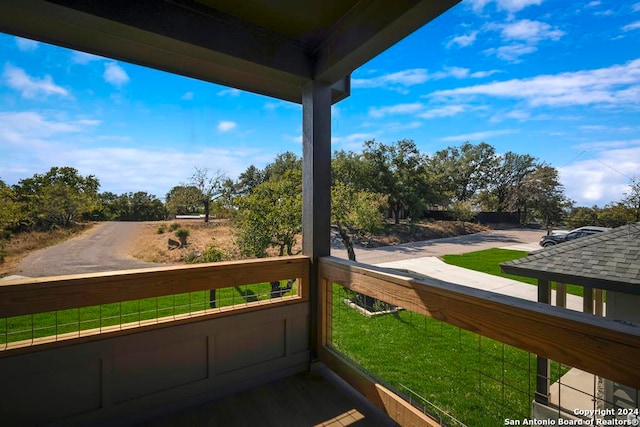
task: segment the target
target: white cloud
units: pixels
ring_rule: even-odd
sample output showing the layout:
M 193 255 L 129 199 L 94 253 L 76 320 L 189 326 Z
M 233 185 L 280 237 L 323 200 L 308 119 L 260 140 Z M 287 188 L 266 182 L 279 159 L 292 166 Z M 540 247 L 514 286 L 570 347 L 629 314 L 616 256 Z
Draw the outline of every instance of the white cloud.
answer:
M 640 147 L 640 139 L 634 139 L 632 140 L 613 140 L 601 141 L 584 143 L 571 147 L 573 148 L 582 150 L 590 152 L 594 150 L 599 151 L 604 151 L 612 149 L 624 148 L 633 147 L 635 146 Z M 595 127 L 598 130 L 604 130 L 608 128 L 601 126 L 581 126 L 581 129 L 590 130 L 594 130 Z
M 526 44 L 517 43 L 510 45 L 502 46 L 498 48 L 493 48 L 487 49 L 483 52 L 488 55 L 494 55 L 500 59 L 510 62 L 519 62 L 521 56 L 537 51 L 537 47 Z
M 478 71 L 470 74 L 470 77 L 473 78 L 484 78 L 500 72 L 499 70 L 490 70 L 486 71 Z
M 429 119 L 441 117 L 450 117 L 475 108 L 462 104 L 456 104 L 434 107 L 430 107 L 417 101 L 416 103 L 404 103 L 382 107 L 371 107 L 369 110 L 369 116 L 376 118 L 382 118 L 391 115 L 414 115 L 417 117 L 425 119 Z
M 566 33 L 556 28 L 552 28 L 549 24 L 539 21 L 535 21 L 527 19 L 523 19 L 517 21 L 501 25 L 493 25 L 497 28 L 501 30 L 501 37 L 506 40 L 513 41 L 522 41 L 530 44 L 534 44 L 546 39 L 557 40 L 566 34 Z
M 540 5 L 542 2 L 542 0 L 467 0 L 468 4 L 470 4 L 476 13 L 482 13 L 486 5 L 491 3 L 495 3 L 497 9 L 503 11 L 514 13 L 532 5 Z
M 232 130 L 236 128 L 238 124 L 232 121 L 220 121 L 218 124 L 217 129 L 221 132 L 227 132 Z
M 626 32 L 634 30 L 640 29 L 640 21 L 637 21 L 622 27 L 622 30 Z
M 357 88 L 377 88 L 381 87 L 386 88 L 408 87 L 426 82 L 430 78 L 427 69 L 409 69 L 372 78 L 366 79 L 352 79 L 352 87 Z
M 636 3 L 631 6 L 633 12 L 637 12 L 640 11 L 640 2 L 638 3 Z
M 526 121 L 532 119 L 532 114 L 528 111 L 515 109 L 509 111 L 505 113 L 499 113 L 493 116 L 490 120 L 491 123 L 498 123 L 508 119 L 511 119 L 519 121 Z
M 472 45 L 476 40 L 477 36 L 479 32 L 477 31 L 472 31 L 471 33 L 463 35 L 457 36 L 452 39 L 447 43 L 447 47 L 451 47 L 455 45 L 462 47 L 466 47 Z
M 62 87 L 55 84 L 51 76 L 47 75 L 40 79 L 28 75 L 23 69 L 7 64 L 5 67 L 3 75 L 9 87 L 20 92 L 24 98 L 34 98 L 40 95 L 46 96 L 51 95 L 69 96 L 69 92 Z
M 245 169 L 249 163 L 262 164 L 273 159 L 273 153 L 259 149 L 238 147 L 219 149 L 210 147 L 190 146 L 182 152 L 172 147 L 156 145 L 146 148 L 137 143 L 135 148 L 117 145 L 122 144 L 130 145 L 132 139 L 128 136 L 96 135 L 96 126 L 101 122 L 85 118 L 63 121 L 34 112 L 0 113 L 0 147 L 16 146 L 20 149 L 5 152 L 5 162 L 0 162 L 0 175 L 5 182 L 14 183 L 35 173 L 44 173 L 53 166 L 69 166 L 77 168 L 82 175 L 93 174 L 101 181 L 101 191 L 111 191 L 119 194 L 132 191 L 146 191 L 162 198 L 170 188 L 187 179 L 193 172 L 193 165 L 199 165 L 206 159 L 208 169 L 225 171 L 234 178 Z M 104 140 L 105 146 L 99 146 Z M 86 141 L 91 141 L 90 147 Z
M 640 168 L 640 146 L 630 146 L 622 148 L 616 148 L 588 155 L 592 158 L 573 162 L 569 165 L 558 168 L 561 182 L 565 187 L 565 194 L 571 199 L 575 200 L 578 205 L 590 206 L 595 204 L 601 206 L 613 202 L 619 201 L 623 198 L 623 194 L 627 189 L 629 178 L 635 175 Z
M 371 107 L 369 110 L 369 114 L 371 117 L 380 118 L 390 114 L 412 114 L 420 112 L 424 109 L 424 105 L 420 103 L 405 103 L 403 104 L 397 104 L 392 106 L 380 107 Z
M 468 107 L 464 105 L 448 105 L 442 107 L 432 108 L 425 111 L 419 115 L 419 117 L 427 119 L 443 117 L 448 117 L 456 115 L 461 113 L 465 111 Z
M 113 62 L 109 62 L 105 64 L 105 69 L 103 75 L 105 81 L 114 86 L 119 87 L 129 82 L 130 79 L 124 69 L 120 67 L 117 63 Z
M 487 30 L 499 31 L 502 39 L 510 44 L 494 48 L 487 49 L 483 52 L 489 55 L 494 55 L 501 59 L 511 62 L 518 62 L 521 56 L 537 51 L 537 44 L 544 40 L 551 40 L 556 41 L 563 37 L 566 33 L 543 22 L 526 19 L 522 19 L 504 24 L 497 24 L 493 23 L 486 26 Z
M 585 7 L 589 8 L 591 7 L 595 7 L 600 5 L 603 3 L 600 1 L 595 0 L 597 1 L 592 1 L 588 3 Z
M 27 52 L 28 51 L 32 51 L 36 50 L 39 46 L 39 42 L 29 39 L 27 39 L 19 37 L 15 37 L 16 46 L 17 46 L 19 50 Z
M 457 142 L 462 143 L 466 141 L 485 141 L 490 138 L 517 133 L 517 130 L 505 129 L 501 130 L 486 131 L 464 134 L 459 135 L 455 135 L 441 138 L 441 141 L 448 142 Z
M 412 69 L 386 74 L 379 76 L 366 79 L 352 79 L 352 87 L 371 88 L 384 88 L 406 92 L 405 88 L 411 86 L 424 83 L 431 80 L 438 80 L 452 77 L 457 79 L 472 78 L 482 78 L 497 72 L 496 70 L 471 72 L 468 68 L 454 66 L 452 67 L 445 67 L 441 70 L 430 74 L 427 69 Z
M 219 96 L 228 96 L 235 97 L 239 96 L 242 92 L 238 89 L 233 88 L 229 88 L 220 91 L 216 94 Z
M 496 0 L 497 6 L 498 4 L 498 9 L 507 11 L 508 12 L 517 12 L 527 7 L 534 5 L 540 5 L 542 2 L 542 0 Z
M 623 65 L 616 65 L 606 68 L 561 73 L 556 75 L 542 75 L 526 79 L 516 79 L 434 92 L 430 97 L 441 98 L 454 98 L 480 96 L 525 100 L 532 106 L 558 106 L 598 104 L 607 105 L 640 105 L 640 58 Z
M 332 144 L 339 145 L 342 149 L 349 150 L 361 150 L 365 141 L 371 140 L 376 138 L 377 134 L 373 133 L 354 133 L 343 137 L 337 136 L 331 138 Z
M 445 67 L 445 72 L 455 78 L 460 79 L 466 78 L 469 74 L 469 69 L 458 67 Z
M 101 122 L 92 120 L 60 121 L 52 120 L 45 117 L 38 112 L 0 112 L 0 145 L 9 144 L 19 145 L 26 143 L 28 146 L 44 139 L 83 131 L 84 127 L 97 125 Z
M 183 100 L 193 100 L 194 96 L 194 93 L 192 92 L 185 92 L 181 98 Z
M 277 110 L 281 108 L 286 109 L 292 109 L 301 110 L 301 105 L 296 103 L 285 101 L 269 101 L 264 104 L 263 108 L 269 111 L 273 111 Z
M 71 58 L 72 62 L 78 64 L 85 65 L 91 62 L 95 61 L 104 60 L 104 58 L 97 55 L 79 51 L 73 51 Z

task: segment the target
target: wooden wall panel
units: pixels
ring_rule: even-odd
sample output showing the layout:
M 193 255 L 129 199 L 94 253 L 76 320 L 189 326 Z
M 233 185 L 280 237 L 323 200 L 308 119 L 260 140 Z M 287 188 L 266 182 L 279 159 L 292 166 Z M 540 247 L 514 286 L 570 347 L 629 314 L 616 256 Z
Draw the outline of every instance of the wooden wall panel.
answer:
M 53 419 L 62 419 L 78 414 L 99 410 L 102 405 L 101 361 L 97 356 L 79 361 L 69 356 L 69 351 L 61 357 L 54 353 L 48 352 L 40 357 L 25 357 L 24 363 L 13 363 L 0 367 L 0 425 L 9 426 L 25 426 L 42 424 Z M 51 391 L 55 386 L 55 392 Z
M 219 333 L 215 338 L 216 358 L 216 364 L 215 371 L 216 375 L 230 372 L 239 369 L 245 368 L 285 356 L 286 329 L 285 320 L 278 320 L 254 326 L 250 328 L 239 330 L 230 329 L 229 331 Z
M 267 306 L 251 311 L 221 313 L 218 317 L 203 317 L 106 334 L 90 341 L 68 340 L 61 345 L 49 348 L 38 346 L 16 352 L 7 351 L 0 359 L 0 425 L 28 426 L 45 424 L 60 425 L 91 425 L 107 420 L 115 425 L 126 424 L 144 419 L 145 414 L 157 414 L 164 410 L 178 410 L 230 392 L 259 385 L 265 382 L 307 370 L 309 366 L 309 301 L 299 300 Z
M 120 349 L 113 355 L 113 369 L 112 373 L 113 391 L 113 402 L 118 403 L 201 380 L 205 380 L 208 376 L 208 337 L 202 336 L 189 340 L 160 340 L 158 336 L 142 340 L 133 348 Z

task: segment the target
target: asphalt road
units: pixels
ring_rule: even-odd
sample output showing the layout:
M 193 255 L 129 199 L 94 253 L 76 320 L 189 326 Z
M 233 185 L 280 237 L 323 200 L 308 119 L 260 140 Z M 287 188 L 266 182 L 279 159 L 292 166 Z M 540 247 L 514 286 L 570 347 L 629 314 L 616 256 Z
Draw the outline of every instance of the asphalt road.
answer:
M 376 264 L 407 259 L 435 256 L 437 257 L 448 254 L 457 254 L 487 249 L 497 247 L 503 247 L 536 242 L 547 232 L 544 230 L 522 229 L 512 229 L 508 230 L 496 230 L 468 235 L 417 242 L 374 248 L 355 248 L 357 261 L 370 264 Z M 330 255 L 345 259 L 348 258 L 346 250 L 339 247 L 333 247 Z
M 141 268 L 158 266 L 158 264 L 143 262 L 126 256 L 127 251 L 143 224 L 132 222 L 109 222 L 99 224 L 88 232 L 57 245 L 36 251 L 28 255 L 21 263 L 17 275 L 32 277 L 37 277 L 108 271 Z

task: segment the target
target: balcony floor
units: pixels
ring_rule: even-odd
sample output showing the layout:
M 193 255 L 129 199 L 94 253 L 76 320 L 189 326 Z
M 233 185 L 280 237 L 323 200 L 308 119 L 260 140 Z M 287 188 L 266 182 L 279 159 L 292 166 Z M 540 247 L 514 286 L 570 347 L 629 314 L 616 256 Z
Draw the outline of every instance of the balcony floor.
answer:
M 275 426 L 279 427 L 328 426 L 334 427 L 343 426 L 365 427 L 372 426 L 398 426 L 395 422 L 368 402 L 365 398 L 352 389 L 325 367 L 321 367 L 310 372 L 292 376 L 187 409 L 144 422 L 138 427 L 217 426 L 233 427 L 240 426 Z

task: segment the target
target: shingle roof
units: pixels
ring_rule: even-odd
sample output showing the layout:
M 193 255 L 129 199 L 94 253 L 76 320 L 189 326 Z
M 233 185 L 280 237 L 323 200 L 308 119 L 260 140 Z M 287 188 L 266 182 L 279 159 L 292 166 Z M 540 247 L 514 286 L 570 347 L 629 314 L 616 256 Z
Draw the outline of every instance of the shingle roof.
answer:
M 501 264 L 502 270 L 506 273 L 560 282 L 613 290 L 629 293 L 640 294 L 640 222 L 626 225 L 607 232 L 599 233 L 533 252 L 527 257 Z

